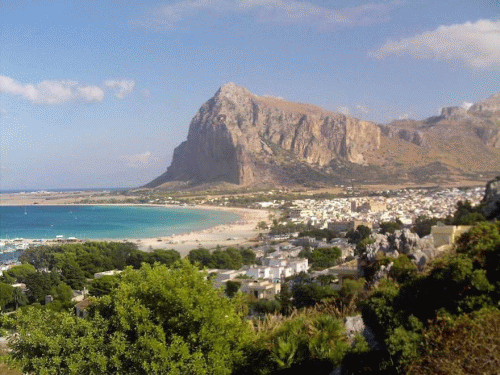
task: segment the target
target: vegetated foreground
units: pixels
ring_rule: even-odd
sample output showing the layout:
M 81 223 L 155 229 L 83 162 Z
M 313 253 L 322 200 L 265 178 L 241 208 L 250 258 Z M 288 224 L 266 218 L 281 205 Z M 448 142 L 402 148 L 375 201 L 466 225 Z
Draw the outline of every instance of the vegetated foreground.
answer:
M 497 374 L 500 364 L 500 211 L 460 204 L 452 220 L 478 220 L 471 229 L 459 238 L 454 248 L 433 260 L 420 272 L 405 254 L 392 258 L 380 254 L 368 263 L 369 245 L 357 247 L 359 263 L 364 265 L 365 279 L 346 280 L 340 290 L 333 290 L 327 277 L 312 281 L 309 274 L 300 274 L 286 281 L 275 300 L 256 301 L 238 291 L 238 285 L 228 284 L 224 292 L 213 287 L 212 281 L 196 266 L 205 261 L 207 265 L 222 265 L 235 268 L 255 260 L 248 251 L 193 252 L 189 259 L 180 261 L 177 252 L 165 250 L 149 254 L 138 252 L 131 245 L 91 243 L 26 251 L 25 264 L 12 269 L 3 276 L 0 306 L 19 306 L 28 303 L 7 283 L 22 280 L 29 286 L 28 302 L 39 302 L 50 290 L 56 302 L 19 308 L 14 315 L 2 315 L 1 329 L 16 332 L 9 344 L 12 351 L 7 358 L 9 364 L 21 368 L 23 373 L 47 374 L 261 374 L 308 372 L 327 375 L 336 367 L 346 374 L 380 373 L 393 374 Z M 118 275 L 93 279 L 90 298 L 83 315 L 75 316 L 68 299 L 72 289 L 81 288 L 86 276 L 96 270 L 125 267 L 131 265 Z M 352 322 L 360 312 L 365 326 L 353 329 Z M 364 239 L 351 232 L 350 236 L 361 243 Z M 334 252 L 323 251 L 322 256 L 336 256 Z M 385 225 L 383 230 L 393 231 L 393 225 Z M 318 268 L 326 260 L 322 257 L 317 260 Z M 239 259 L 239 264 L 223 263 Z M 382 271 L 391 268 L 383 278 Z M 51 269 L 50 273 L 36 270 Z

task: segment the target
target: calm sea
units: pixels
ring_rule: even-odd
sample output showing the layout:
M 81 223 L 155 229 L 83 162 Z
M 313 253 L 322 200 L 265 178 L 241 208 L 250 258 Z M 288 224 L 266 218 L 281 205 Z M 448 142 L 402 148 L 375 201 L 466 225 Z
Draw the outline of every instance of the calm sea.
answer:
M 84 239 L 119 239 L 157 237 L 183 233 L 229 223 L 238 220 L 239 216 L 231 212 L 192 209 L 157 207 L 131 206 L 75 206 L 0 206 L 0 239 L 26 238 L 35 239 L 52 239 L 59 235 Z

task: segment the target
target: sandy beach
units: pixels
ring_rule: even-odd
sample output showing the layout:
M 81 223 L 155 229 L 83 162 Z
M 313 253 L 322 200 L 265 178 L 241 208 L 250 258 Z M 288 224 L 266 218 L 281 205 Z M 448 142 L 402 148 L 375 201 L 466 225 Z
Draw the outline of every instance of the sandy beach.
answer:
M 137 244 L 141 250 L 147 251 L 153 249 L 174 249 L 180 253 L 182 257 L 186 256 L 190 250 L 202 247 L 211 249 L 219 245 L 222 247 L 233 246 L 250 246 L 255 244 L 255 240 L 258 236 L 260 232 L 256 229 L 258 222 L 263 221 L 269 222 L 269 212 L 265 210 L 250 209 L 213 206 L 192 206 L 188 208 L 230 211 L 240 215 L 240 219 L 233 223 L 218 226 L 188 233 L 164 237 L 135 239 L 128 240 Z
M 156 249 L 174 249 L 180 253 L 182 257 L 186 256 L 190 250 L 202 247 L 212 249 L 219 245 L 223 247 L 232 246 L 249 246 L 254 245 L 259 233 L 256 225 L 261 221 L 269 222 L 269 211 L 258 209 L 236 208 L 220 206 L 210 206 L 202 205 L 188 206 L 168 205 L 134 204 L 144 206 L 167 207 L 188 209 L 221 210 L 235 213 L 240 217 L 236 222 L 217 226 L 198 231 L 162 237 L 146 238 L 107 239 L 103 238 L 102 241 L 128 241 L 136 244 L 140 250 L 149 251 Z M 0 199 L 1 205 L 31 205 L 35 202 L 40 205 L 78 205 L 78 201 L 88 192 L 77 192 L 79 193 L 21 194 L 2 194 Z M 23 242 L 30 244 L 35 243 L 35 239 L 24 239 Z M 49 245 L 56 241 L 47 241 Z M 124 203 L 117 203 L 121 205 L 129 205 Z

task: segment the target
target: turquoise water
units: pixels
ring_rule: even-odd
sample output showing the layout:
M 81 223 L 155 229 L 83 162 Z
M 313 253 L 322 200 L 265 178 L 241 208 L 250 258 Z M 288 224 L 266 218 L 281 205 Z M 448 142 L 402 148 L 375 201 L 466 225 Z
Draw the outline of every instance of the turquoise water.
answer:
M 133 206 L 0 206 L 0 239 L 22 238 L 41 239 L 51 239 L 59 235 L 84 239 L 118 239 L 155 237 L 190 232 L 236 221 L 240 217 L 236 214 L 223 211 L 159 207 Z

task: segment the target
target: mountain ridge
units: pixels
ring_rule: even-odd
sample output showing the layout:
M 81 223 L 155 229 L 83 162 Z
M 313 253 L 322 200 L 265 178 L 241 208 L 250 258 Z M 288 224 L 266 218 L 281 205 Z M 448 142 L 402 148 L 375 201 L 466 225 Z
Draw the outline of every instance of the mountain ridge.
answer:
M 287 186 L 296 185 L 324 186 L 334 183 L 341 183 L 354 178 L 360 181 L 373 182 L 400 179 L 419 182 L 431 179 L 444 180 L 448 178 L 472 178 L 481 174 L 492 175 L 500 171 L 500 93 L 471 106 L 468 110 L 461 107 L 442 108 L 441 115 L 422 120 L 399 120 L 386 124 L 379 124 L 326 110 L 310 104 L 289 102 L 284 99 L 254 95 L 245 88 L 229 83 L 220 87 L 213 97 L 203 104 L 190 123 L 187 139 L 175 149 L 171 164 L 166 172 L 144 186 L 150 188 L 178 188 L 217 183 L 228 183 L 243 187 Z M 482 153 L 481 157 L 474 154 L 478 151 Z

